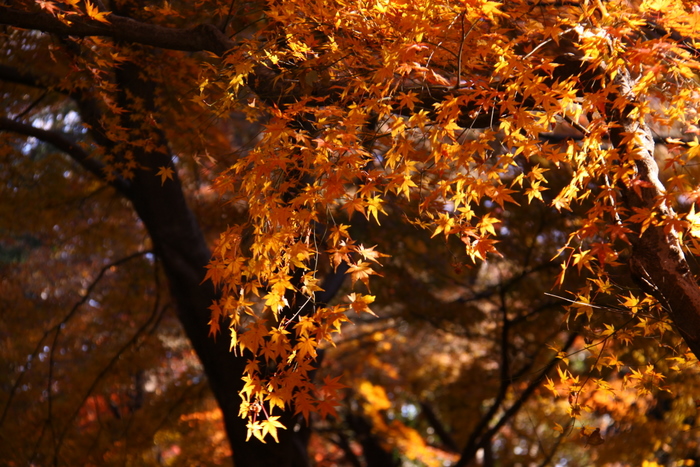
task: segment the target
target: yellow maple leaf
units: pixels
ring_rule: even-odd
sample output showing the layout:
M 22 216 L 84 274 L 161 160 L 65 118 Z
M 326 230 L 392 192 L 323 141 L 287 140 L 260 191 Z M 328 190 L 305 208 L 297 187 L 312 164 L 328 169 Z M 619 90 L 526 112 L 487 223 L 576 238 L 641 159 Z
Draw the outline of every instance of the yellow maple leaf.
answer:
M 558 397 L 559 393 L 553 381 L 553 380 L 548 377 L 546 377 L 547 383 L 543 385 L 546 389 L 550 390 L 554 395 Z
M 353 293 L 347 296 L 350 301 L 352 309 L 354 309 L 359 315 L 362 311 L 368 313 L 376 317 L 377 315 L 367 306 L 371 303 L 373 303 L 376 297 L 371 295 L 364 295 Z
M 687 222 L 688 220 L 689 226 L 689 232 L 692 237 L 700 238 L 700 213 L 696 214 L 695 207 L 695 203 L 691 205 L 691 208 L 686 217 Z
M 246 441 L 249 441 L 252 435 L 254 436 L 262 442 L 265 443 L 264 438 L 262 434 L 262 425 L 257 421 L 252 421 L 247 423 L 247 432 Z
M 262 435 L 263 439 L 268 433 L 274 438 L 275 442 L 279 442 L 277 432 L 277 428 L 287 429 L 282 423 L 278 421 L 279 416 L 271 416 L 266 420 L 262 421 L 260 424 L 262 428 Z
M 365 200 L 367 210 L 367 214 L 366 216 L 369 220 L 370 216 L 374 216 L 376 222 L 380 226 L 379 218 L 378 220 L 378 215 L 380 212 L 386 215 L 387 214 L 381 206 L 384 201 L 378 196 L 374 196 Z

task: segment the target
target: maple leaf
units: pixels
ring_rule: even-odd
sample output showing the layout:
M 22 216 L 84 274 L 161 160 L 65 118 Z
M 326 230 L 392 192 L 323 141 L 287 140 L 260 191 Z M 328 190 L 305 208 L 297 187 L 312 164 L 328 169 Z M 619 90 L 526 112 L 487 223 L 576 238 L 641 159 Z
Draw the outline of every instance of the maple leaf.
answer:
M 700 213 L 695 213 L 695 202 L 691 206 L 690 210 L 685 217 L 689 224 L 689 228 L 688 231 L 693 237 L 700 238 Z
M 174 170 L 170 167 L 161 166 L 156 174 L 156 176 L 160 176 L 162 185 L 164 184 L 166 179 L 174 180 L 173 179 Z
M 370 248 L 365 248 L 361 243 L 357 248 L 357 252 L 365 259 L 372 261 L 378 264 L 380 264 L 377 259 L 383 257 L 388 257 L 390 256 L 373 250 L 378 246 L 376 245 Z
M 286 428 L 282 423 L 278 421 L 281 416 L 270 416 L 265 420 L 260 423 L 262 430 L 261 437 L 264 438 L 268 434 L 273 437 L 274 441 L 279 443 L 277 432 L 277 428 L 286 429 Z
M 616 331 L 615 326 L 605 323 L 604 324 L 604 325 L 606 329 L 601 334 L 601 336 L 605 337 L 613 335 Z
M 111 12 L 100 12 L 98 7 L 91 4 L 89 0 L 85 0 L 85 6 L 87 14 L 89 18 L 103 23 L 109 23 L 107 16 L 111 14 Z
M 308 420 L 311 413 L 316 411 L 315 404 L 314 406 L 313 401 L 307 391 L 301 391 L 294 395 L 294 402 L 295 414 L 302 414 L 305 420 L 309 421 Z
M 486 259 L 488 253 L 492 253 L 500 255 L 494 245 L 500 242 L 497 240 L 486 238 L 478 238 L 472 241 L 470 241 L 468 237 L 462 237 L 461 240 L 467 245 L 466 250 L 472 261 L 474 263 L 477 259 L 482 261 Z
M 222 311 L 218 303 L 214 302 L 209 308 L 211 311 L 211 317 L 208 323 L 210 327 L 209 336 L 216 338 L 220 330 L 220 321 L 223 315 Z
M 407 93 L 402 92 L 397 96 L 400 107 L 406 107 L 410 110 L 413 110 L 415 108 L 415 104 L 420 101 L 416 93 L 411 91 Z
M 337 414 L 336 407 L 343 405 L 337 400 L 332 398 L 325 398 L 327 399 L 320 400 L 317 404 L 317 410 L 322 419 L 326 419 L 329 415 L 332 416 L 336 416 Z
M 498 9 L 503 6 L 501 2 L 491 1 L 481 1 L 479 6 L 484 15 L 491 20 L 494 20 L 494 16 L 499 15 L 506 15 Z
M 524 194 L 528 197 L 528 203 L 531 203 L 533 199 L 537 199 L 543 202 L 542 192 L 549 188 L 540 186 L 541 182 L 539 180 L 532 182 L 530 188 L 526 189 Z
M 239 334 L 239 345 L 242 350 L 248 349 L 255 354 L 265 343 L 264 337 L 268 335 L 268 331 L 264 324 L 260 323 L 255 323 L 247 330 Z
M 623 306 L 630 309 L 635 314 L 643 307 L 641 307 L 639 298 L 635 296 L 631 291 L 628 297 L 622 297 L 626 299 L 622 303 Z
M 555 397 L 559 397 L 559 393 L 553 381 L 553 380 L 548 377 L 546 377 L 547 383 L 542 386 L 548 389 L 552 392 Z
M 240 393 L 245 396 L 246 400 L 250 400 L 253 395 L 257 394 L 261 391 L 262 387 L 258 378 L 259 377 L 252 377 L 247 375 L 243 375 L 242 379 L 245 383 Z
M 489 214 L 485 214 L 481 219 L 477 227 L 481 235 L 487 234 L 496 235 L 496 232 L 494 226 L 503 222 L 499 219 L 494 217 Z
M 438 225 L 437 226 L 431 237 L 432 238 L 442 232 L 446 236 L 454 232 L 456 224 L 456 220 L 448 213 L 438 213 L 438 220 L 434 222 Z
M 332 245 L 336 245 L 336 244 L 340 243 L 341 239 L 348 238 L 350 236 L 348 230 L 351 226 L 344 224 L 338 224 L 340 225 L 335 225 L 331 227 L 330 232 L 329 239 Z
M 365 204 L 367 209 L 367 218 L 369 219 L 370 216 L 374 216 L 376 222 L 379 226 L 380 224 L 378 217 L 379 212 L 380 212 L 386 215 L 386 213 L 381 206 L 385 201 L 379 196 L 374 196 L 365 200 Z
M 57 6 L 55 2 L 51 1 L 37 0 L 36 3 L 43 9 L 49 12 L 50 14 L 55 15 L 60 11 L 61 11 L 59 7 Z
M 352 284 L 354 285 L 358 280 L 362 281 L 364 283 L 368 290 L 370 289 L 369 284 L 369 277 L 372 275 L 380 275 L 371 268 L 371 263 L 363 261 L 359 262 L 360 263 L 350 265 L 346 273 L 351 275 Z
M 317 357 L 316 356 L 316 349 L 318 344 L 314 338 L 305 336 L 299 337 L 299 341 L 295 347 L 295 349 L 298 353 L 299 357 L 301 358 L 307 355 L 313 358 Z
M 316 321 L 312 317 L 304 316 L 300 318 L 298 323 L 293 326 L 296 331 L 298 336 L 308 336 L 310 332 L 312 332 L 317 326 Z
M 349 387 L 339 382 L 342 376 L 338 376 L 334 378 L 328 375 L 323 378 L 323 385 L 319 391 L 325 395 L 332 396 L 336 394 L 340 389 L 344 389 Z
M 264 437 L 262 432 L 263 428 L 259 421 L 249 421 L 246 426 L 247 428 L 246 441 L 250 441 L 251 435 L 253 436 L 262 442 L 265 443 Z
M 363 295 L 352 293 L 347 297 L 351 304 L 351 308 L 355 310 L 359 315 L 362 311 L 368 313 L 376 317 L 377 315 L 369 308 L 369 304 L 373 303 L 376 297 L 371 295 Z

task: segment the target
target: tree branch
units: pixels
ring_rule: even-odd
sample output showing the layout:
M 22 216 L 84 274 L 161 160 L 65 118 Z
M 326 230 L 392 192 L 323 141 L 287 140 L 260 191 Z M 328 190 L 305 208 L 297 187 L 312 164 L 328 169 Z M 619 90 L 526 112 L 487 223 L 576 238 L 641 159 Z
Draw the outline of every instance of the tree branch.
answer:
M 451 451 L 457 453 L 459 452 L 459 447 L 449 432 L 440 420 L 430 404 L 426 402 L 420 402 L 421 409 L 428 422 L 433 428 L 445 447 Z
M 38 342 L 34 350 L 31 354 L 32 358 L 38 354 L 46 338 L 53 332 L 59 333 L 61 329 L 77 312 L 82 305 L 87 302 L 96 287 L 103 277 L 111 268 L 119 266 L 134 259 L 153 252 L 150 250 L 136 252 L 112 262 L 102 267 L 96 276 L 87 288 L 80 300 L 76 302 L 68 313 L 62 318 L 60 322 L 52 326 L 44 332 L 43 336 Z M 26 366 L 24 371 L 20 373 L 10 392 L 8 401 L 0 415 L 0 427 L 4 423 L 15 394 L 24 376 L 30 367 Z M 55 347 L 55 342 L 58 334 L 55 335 L 54 342 L 51 346 L 50 363 L 50 368 L 53 364 L 53 355 Z M 48 401 L 51 402 L 51 391 L 49 391 L 49 397 Z M 51 384 L 49 381 L 49 388 Z
M 550 360 L 540 373 L 526 388 L 520 395 L 516 401 L 506 410 L 495 425 L 489 429 L 479 438 L 478 442 L 470 443 L 466 446 L 459 460 L 454 467 L 464 467 L 471 463 L 479 448 L 483 447 L 485 443 L 488 443 L 493 437 L 512 417 L 516 415 L 523 405 L 540 385 L 548 373 L 561 359 L 555 357 Z M 577 333 L 571 333 L 562 348 L 562 352 L 568 350 L 576 339 Z
M 31 12 L 23 11 L 0 5 L 0 23 L 15 27 L 71 36 L 84 37 L 94 36 L 109 37 L 119 40 L 167 49 L 193 52 L 202 51 L 209 51 L 221 56 L 228 50 L 232 49 L 235 44 L 213 25 L 203 24 L 187 29 L 169 28 L 141 22 L 125 17 L 113 14 L 108 15 L 109 23 L 103 23 L 77 16 L 70 16 L 71 25 L 67 25 L 52 15 L 40 11 Z
M 55 131 L 41 129 L 25 123 L 20 122 L 4 117 L 0 117 L 0 131 L 9 131 L 27 136 L 31 136 L 51 145 L 64 152 L 81 165 L 85 169 L 101 180 L 111 185 L 124 194 L 128 196 L 130 189 L 129 183 L 125 180 L 118 178 L 110 182 L 105 181 L 105 176 L 104 165 L 92 157 L 81 147 L 76 143 L 70 140 L 68 136 Z

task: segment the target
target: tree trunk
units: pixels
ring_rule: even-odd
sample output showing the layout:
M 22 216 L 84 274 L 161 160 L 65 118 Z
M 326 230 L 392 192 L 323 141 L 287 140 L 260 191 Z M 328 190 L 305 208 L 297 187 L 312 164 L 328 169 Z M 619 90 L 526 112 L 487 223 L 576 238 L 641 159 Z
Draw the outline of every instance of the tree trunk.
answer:
M 676 328 L 696 357 L 700 357 L 700 289 L 688 265 L 681 248 L 679 233 L 672 230 L 666 231 L 665 227 L 652 225 L 636 238 L 631 238 L 633 249 L 629 262 L 632 277 L 644 290 L 658 300 L 672 319 Z M 658 219 L 677 216 L 668 202 L 660 202 L 666 193 L 659 179 L 659 169 L 654 157 L 654 140 L 650 129 L 645 123 L 629 117 L 636 99 L 631 90 L 633 83 L 631 77 L 625 73 L 619 73 L 615 80 L 619 88 L 619 94 L 630 103 L 626 108 L 610 111 L 614 125 L 610 132 L 611 143 L 617 150 L 621 160 L 633 160 L 637 173 L 637 185 L 622 187 L 624 198 L 628 208 L 640 208 L 658 211 Z
M 294 417 L 289 412 L 281 419 L 289 429 L 279 431 L 279 443 L 264 444 L 254 438 L 246 443 L 246 421 L 238 415 L 241 400 L 238 394 L 243 385 L 241 378 L 246 362 L 246 357 L 236 357 L 230 350 L 227 335 L 220 335 L 215 339 L 208 335 L 210 315 L 209 307 L 218 295 L 210 281 L 202 283 L 211 254 L 197 221 L 188 206 L 176 171 L 172 180 L 161 181 L 156 175 L 159 167 L 171 167 L 174 171 L 173 157 L 162 134 L 156 130 L 143 130 L 145 116 L 126 111 L 122 116 L 122 126 L 127 129 L 131 140 L 148 140 L 159 143 L 154 151 L 135 144 L 128 146 L 143 168 L 137 170 L 126 194 L 150 235 L 154 250 L 162 262 L 181 323 L 201 362 L 213 393 L 221 410 L 236 467 L 278 466 L 283 467 L 304 467 L 308 465 L 306 447 L 307 429 L 303 427 L 294 428 Z M 127 63 L 116 71 L 116 78 L 119 85 L 119 105 L 125 109 L 134 108 L 132 98 L 141 99 L 147 111 L 154 109 L 155 86 L 152 82 L 142 79 L 144 73 L 133 64 Z
M 241 377 L 246 362 L 244 358 L 234 356 L 224 335 L 218 336 L 216 340 L 208 336 L 209 306 L 217 296 L 210 282 L 201 284 L 210 254 L 199 227 L 187 205 L 178 180 L 168 181 L 161 188 L 159 179 L 151 172 L 144 172 L 136 176 L 133 202 L 136 210 L 149 232 L 155 252 L 160 257 L 170 284 L 170 290 L 177 306 L 179 319 L 203 366 L 211 388 L 222 412 L 236 467 L 275 466 L 301 467 L 308 465 L 306 450 L 305 430 L 294 431 L 293 426 L 279 432 L 280 444 L 264 444 L 255 439 L 246 442 L 246 421 L 238 416 L 240 400 L 238 393 L 242 387 Z M 293 421 L 287 413 L 287 424 Z

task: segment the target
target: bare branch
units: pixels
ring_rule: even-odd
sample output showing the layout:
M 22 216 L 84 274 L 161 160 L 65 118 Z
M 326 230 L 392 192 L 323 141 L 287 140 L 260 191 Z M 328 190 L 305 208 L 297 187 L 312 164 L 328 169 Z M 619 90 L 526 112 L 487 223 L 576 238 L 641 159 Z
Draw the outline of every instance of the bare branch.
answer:
M 156 296 L 156 300 L 153 308 L 147 319 L 136 331 L 133 336 L 120 347 L 107 364 L 97 375 L 71 414 L 67 419 L 63 428 L 59 436 L 55 447 L 54 456 L 56 463 L 59 459 L 59 455 L 67 434 L 72 422 L 76 419 L 81 409 L 95 390 L 100 382 L 103 381 L 109 372 L 130 347 L 136 348 L 139 340 L 142 335 L 147 335 L 147 329 L 157 320 L 160 315 L 158 305 L 160 297 Z M 51 363 L 53 366 L 53 359 L 56 346 L 54 339 L 54 344 L 51 349 Z
M 447 449 L 455 453 L 459 452 L 459 448 L 455 440 L 440 420 L 430 404 L 426 402 L 421 402 L 420 404 L 422 411 L 428 422 L 433 428 L 440 439 Z
M 25 123 L 20 122 L 4 117 L 0 117 L 0 131 L 9 131 L 27 136 L 34 137 L 42 141 L 50 144 L 67 154 L 77 162 L 84 168 L 101 180 L 104 180 L 105 173 L 103 164 L 93 158 L 80 146 L 76 143 L 70 140 L 68 136 L 59 132 L 41 129 Z M 128 194 L 130 187 L 127 181 L 118 178 L 113 181 L 107 182 L 124 194 Z
M 489 429 L 476 441 L 470 441 L 463 451 L 461 457 L 455 466 L 458 467 L 463 467 L 469 464 L 477 453 L 478 449 L 491 440 L 496 433 L 514 416 L 515 416 L 529 398 L 540 385 L 551 369 L 560 361 L 556 356 L 550 360 L 540 373 L 526 388 L 519 396 L 515 402 L 506 410 L 495 425 Z M 577 334 L 572 332 L 562 348 L 565 351 L 572 346 Z
M 119 266 L 131 260 L 153 252 L 150 250 L 146 250 L 133 253 L 125 257 L 121 258 L 102 267 L 81 298 L 71 309 L 61 321 L 47 330 L 37 344 L 31 355 L 32 357 L 36 355 L 42 347 L 45 340 L 50 334 L 54 332 L 58 333 L 63 325 L 67 323 L 75 314 L 80 307 L 87 301 L 98 284 L 106 273 L 113 267 Z M 0 427 L 4 423 L 15 393 L 24 375 L 29 368 L 27 367 L 25 371 L 21 373 L 11 389 L 9 399 L 0 416 Z M 53 361 L 54 344 L 51 347 L 50 361 Z
M 37 30 L 50 33 L 81 37 L 98 36 L 105 37 L 167 49 L 193 52 L 202 51 L 209 51 L 221 56 L 228 50 L 232 49 L 235 44 L 213 25 L 201 24 L 192 28 L 185 29 L 169 28 L 141 22 L 125 17 L 113 14 L 108 16 L 109 23 L 103 23 L 76 16 L 70 16 L 71 25 L 67 25 L 52 15 L 38 11 L 34 12 L 27 12 L 0 5 L 0 24 L 21 28 Z

